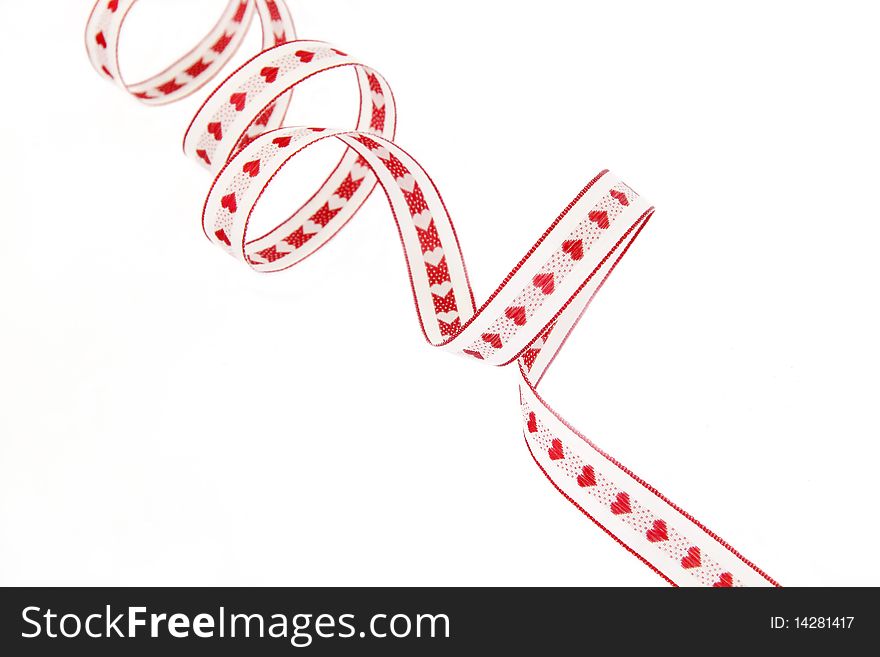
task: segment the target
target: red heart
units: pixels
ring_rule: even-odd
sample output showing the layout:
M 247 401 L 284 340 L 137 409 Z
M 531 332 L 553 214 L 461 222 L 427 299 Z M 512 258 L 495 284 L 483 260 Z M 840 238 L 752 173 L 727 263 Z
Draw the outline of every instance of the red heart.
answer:
M 259 174 L 260 168 L 260 160 L 254 160 L 244 164 L 242 168 L 244 173 L 248 173 L 250 177 L 254 177 Z
M 102 31 L 99 31 L 96 35 L 95 39 L 97 44 L 103 48 L 107 49 L 107 44 L 104 36 Z
M 265 67 L 261 70 L 260 75 L 265 78 L 266 83 L 271 83 L 275 81 L 277 77 L 279 70 L 277 67 Z
M 598 224 L 599 227 L 603 229 L 607 229 L 610 224 L 608 217 L 607 212 L 603 210 L 601 211 L 593 210 L 589 212 L 589 220 Z
M 494 348 L 499 349 L 503 346 L 499 334 L 495 333 L 485 333 L 481 336 L 483 341 L 493 346 Z
M 625 193 L 617 190 L 611 190 L 610 195 L 624 206 L 629 206 L 629 201 Z
M 108 77 L 113 78 L 112 74 L 109 70 L 105 65 L 101 65 L 101 69 Z M 144 97 L 149 98 L 149 95 Z
M 237 209 L 236 197 L 234 193 L 231 193 L 221 198 L 221 206 L 227 209 L 231 213 L 235 213 Z
M 215 236 L 220 240 L 225 243 L 229 246 L 231 246 L 231 242 L 223 229 L 218 229 L 220 230 L 215 231 Z
M 713 584 L 713 588 L 729 587 L 733 587 L 733 580 L 731 572 L 726 572 L 721 574 L 719 580 Z
M 347 53 L 341 51 L 335 48 L 331 48 L 332 51 L 342 56 L 347 56 Z
M 554 289 L 554 275 L 551 273 L 540 273 L 542 274 L 535 275 L 533 279 L 533 283 L 537 288 L 541 289 L 544 294 L 548 295 L 552 293 Z
M 701 564 L 701 558 L 700 549 L 697 547 L 690 547 L 686 556 L 682 557 L 681 564 L 683 568 L 688 569 L 699 567 Z
M 530 412 L 528 419 L 527 427 L 530 433 L 537 433 L 537 426 L 536 417 L 534 412 Z
M 514 306 L 512 307 L 508 307 L 505 312 L 506 317 L 514 321 L 517 326 L 523 326 L 526 322 L 526 315 L 524 307 L 520 306 Z
M 211 162 L 207 154 L 206 150 L 202 149 L 197 149 L 196 154 L 201 158 L 210 166 Z
M 207 125 L 207 131 L 214 136 L 215 140 L 220 141 L 222 138 L 222 125 L 218 122 L 212 122 Z
M 314 56 L 314 52 L 301 50 L 299 50 L 294 53 L 303 63 L 307 63 L 311 61 Z
M 564 252 L 570 255 L 573 260 L 578 261 L 582 259 L 584 253 L 582 240 L 568 240 L 563 243 L 562 248 Z
M 270 119 L 273 113 L 275 108 L 274 104 L 270 105 L 262 111 L 254 121 L 255 125 L 262 126 L 267 126 Z
M 582 473 L 577 476 L 577 482 L 580 487 L 596 486 L 596 480 L 593 466 L 583 466 Z
M 237 111 L 242 111 L 245 105 L 246 99 L 246 93 L 239 92 L 231 95 L 229 101 L 235 107 Z
M 110 0 L 108 3 L 107 7 L 111 12 L 115 13 L 118 7 L 118 0 Z
M 291 136 L 286 136 L 284 137 L 280 137 L 273 139 L 273 143 L 280 147 L 286 147 L 290 144 L 291 140 Z
M 564 458 L 564 454 L 562 444 L 560 440 L 554 439 L 548 452 L 549 456 L 551 460 L 559 460 Z
M 627 514 L 631 512 L 631 508 L 629 496 L 627 493 L 623 492 L 618 494 L 615 501 L 611 505 L 611 512 L 616 515 Z
M 483 359 L 483 355 L 478 352 L 473 350 L 464 349 L 463 352 L 474 357 L 478 359 Z
M 646 534 L 647 538 L 650 542 L 660 542 L 668 540 L 668 534 L 666 522 L 662 520 L 655 520 L 651 529 L 647 530 Z

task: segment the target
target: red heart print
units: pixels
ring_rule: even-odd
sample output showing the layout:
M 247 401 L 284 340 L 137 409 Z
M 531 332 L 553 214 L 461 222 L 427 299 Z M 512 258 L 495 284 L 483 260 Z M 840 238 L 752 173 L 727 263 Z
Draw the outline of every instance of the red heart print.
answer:
M 242 168 L 244 173 L 248 173 L 250 177 L 254 177 L 259 174 L 260 168 L 260 160 L 254 160 L 244 164 Z
M 512 307 L 508 307 L 505 312 L 506 317 L 512 320 L 518 326 L 523 326 L 526 322 L 526 315 L 524 307 L 520 306 L 514 306 Z
M 97 44 L 106 50 L 107 44 L 104 36 L 102 31 L 99 31 L 96 35 L 95 39 Z
M 607 212 L 603 210 L 599 211 L 597 210 L 593 210 L 589 212 L 589 220 L 596 223 L 599 227 L 603 229 L 607 229 L 610 225 Z
M 499 334 L 495 333 L 485 333 L 481 336 L 483 341 L 491 345 L 496 349 L 499 349 L 503 346 Z
M 218 122 L 212 122 L 207 125 L 207 131 L 214 136 L 214 139 L 218 141 L 222 139 L 222 125 Z
M 582 259 L 584 253 L 582 240 L 568 240 L 563 243 L 562 248 L 564 252 L 568 254 L 573 260 L 578 261 Z
M 211 162 L 205 149 L 198 149 L 195 153 L 201 158 L 210 166 Z
M 478 359 L 483 359 L 483 355 L 478 352 L 473 350 L 464 349 L 463 352 L 474 357 Z
M 729 587 L 733 587 L 733 578 L 731 572 L 726 572 L 721 574 L 719 580 L 713 584 L 713 588 Z
M 611 190 L 610 195 L 619 202 L 622 206 L 629 206 L 629 201 L 625 193 L 618 190 Z
M 284 137 L 278 137 L 273 139 L 273 143 L 282 148 L 289 146 L 291 139 L 289 135 Z
M 246 99 L 246 93 L 239 92 L 231 95 L 229 101 L 236 109 L 238 111 L 242 111 L 245 105 Z
M 108 77 L 113 78 L 112 74 L 109 70 L 105 65 L 101 65 L 101 69 Z M 149 95 L 145 97 L 149 98 Z
M 265 78 L 266 83 L 271 83 L 275 81 L 277 77 L 279 70 L 277 67 L 265 67 L 261 70 L 260 75 Z
M 215 236 L 221 241 L 228 245 L 226 246 L 231 246 L 231 242 L 223 229 L 218 229 L 220 230 L 215 231 Z
M 528 419 L 527 426 L 529 433 L 537 433 L 537 426 L 536 417 L 534 412 L 530 412 Z
M 548 454 L 551 460 L 559 460 L 564 458 L 564 454 L 562 444 L 559 439 L 553 439 L 551 446 L 548 451 Z
M 108 10 L 113 13 L 115 13 L 118 8 L 118 0 L 110 0 L 107 5 Z
M 652 528 L 648 529 L 646 533 L 647 539 L 651 542 L 660 542 L 668 540 L 668 535 L 667 526 L 664 520 L 655 520 Z
M 629 495 L 624 492 L 620 492 L 617 496 L 615 501 L 611 505 L 611 510 L 613 514 L 618 515 L 627 514 L 631 512 L 631 508 Z
M 533 281 L 534 286 L 542 290 L 545 295 L 551 294 L 554 290 L 554 275 L 551 273 L 542 273 L 534 276 Z
M 314 56 L 314 52 L 301 50 L 299 50 L 294 53 L 303 63 L 307 63 L 311 61 Z
M 347 56 L 347 53 L 344 52 L 335 48 L 331 48 L 332 51 L 342 56 Z
M 577 476 L 577 482 L 580 487 L 588 487 L 596 485 L 596 481 L 594 469 L 591 465 L 583 466 L 582 473 Z
M 237 209 L 237 205 L 236 198 L 234 193 L 231 193 L 222 197 L 221 202 L 221 206 L 226 209 L 231 213 L 235 213 Z
M 688 569 L 699 567 L 701 564 L 701 555 L 699 547 L 690 547 L 687 554 L 681 560 L 681 564 L 683 568 Z

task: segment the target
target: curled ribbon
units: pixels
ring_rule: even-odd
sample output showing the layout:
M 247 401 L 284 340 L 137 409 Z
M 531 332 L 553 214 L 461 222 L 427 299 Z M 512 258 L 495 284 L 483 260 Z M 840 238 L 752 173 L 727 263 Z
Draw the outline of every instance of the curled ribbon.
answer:
M 421 329 L 428 344 L 492 365 L 516 364 L 519 371 L 523 432 L 528 449 L 540 469 L 563 496 L 614 539 L 672 585 L 718 587 L 779 585 L 758 567 L 567 423 L 538 393 L 538 385 L 592 299 L 654 213 L 650 203 L 606 170 L 595 176 L 562 211 L 485 302 L 477 307 L 453 225 L 436 186 L 420 164 L 394 142 L 397 109 L 389 85 L 379 73 L 322 41 L 297 40 L 289 12 L 281 0 L 231 0 L 214 28 L 194 49 L 163 72 L 135 85 L 125 83 L 120 71 L 116 49 L 123 21 L 135 0 L 99 0 L 87 24 L 86 47 L 94 68 L 145 104 L 171 103 L 199 89 L 219 71 L 240 45 L 256 12 L 262 26 L 263 50 L 231 74 L 205 100 L 183 137 L 185 153 L 215 176 L 203 208 L 202 225 L 208 240 L 257 271 L 269 272 L 288 268 L 322 247 L 350 220 L 378 183 L 383 188 L 399 232 Z M 341 141 L 347 149 L 317 192 L 287 219 L 263 236 L 248 236 L 248 224 L 257 202 L 278 171 L 296 155 L 322 140 Z M 304 80 L 342 66 L 353 69 L 360 91 L 360 112 L 351 130 L 283 126 L 284 117 L 293 89 Z

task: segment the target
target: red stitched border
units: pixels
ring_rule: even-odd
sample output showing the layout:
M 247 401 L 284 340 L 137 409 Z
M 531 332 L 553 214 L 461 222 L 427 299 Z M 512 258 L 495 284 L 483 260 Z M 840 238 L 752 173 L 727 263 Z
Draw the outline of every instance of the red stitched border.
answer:
M 702 524 L 698 520 L 671 501 L 650 484 L 636 475 L 629 469 L 599 447 L 576 429 L 558 413 L 541 397 L 528 378 L 520 362 L 520 369 L 523 379 L 540 403 L 571 431 L 582 439 L 596 451 L 642 486 L 693 523 L 730 552 L 746 565 L 774 586 L 781 587 L 779 583 L 741 554 L 726 541 Z
M 466 322 L 462 323 L 459 332 L 454 336 L 436 345 L 444 346 L 450 343 L 470 325 L 476 320 L 519 270 L 549 235 L 556 226 L 567 214 L 572 208 L 602 176 L 608 173 L 608 169 L 603 169 L 591 180 L 584 187 L 569 203 L 508 274 L 497 288 Z

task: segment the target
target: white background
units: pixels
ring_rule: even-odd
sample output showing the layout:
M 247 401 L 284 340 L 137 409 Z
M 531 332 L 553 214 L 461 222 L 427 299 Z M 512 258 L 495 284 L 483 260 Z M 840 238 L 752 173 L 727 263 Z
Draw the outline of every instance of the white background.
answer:
M 167 108 L 144 108 L 98 77 L 86 60 L 81 37 L 90 2 L 4 2 L 2 209 L 0 259 L 0 584 L 405 585 L 662 585 L 662 581 L 603 534 L 552 489 L 526 452 L 519 424 L 515 373 L 432 351 L 420 338 L 396 233 L 381 193 L 374 196 L 337 240 L 298 268 L 270 276 L 251 273 L 212 247 L 201 234 L 198 217 L 210 179 L 180 153 L 183 130 L 206 92 Z M 480 302 L 585 182 L 606 166 L 655 202 L 657 214 L 598 298 L 545 381 L 543 394 L 567 419 L 786 585 L 877 585 L 878 367 L 878 126 L 876 3 L 643 1 L 531 2 L 290 1 L 300 37 L 326 39 L 382 71 L 394 88 L 400 113 L 398 141 L 427 167 L 451 209 Z M 134 77 L 162 68 L 212 25 L 223 0 L 149 1 L 134 7 L 123 36 L 123 68 Z M 352 114 L 353 83 L 306 88 L 295 100 L 290 123 L 337 125 Z M 311 191 L 293 179 L 274 189 L 275 199 Z M 257 26 L 237 60 L 254 53 Z

